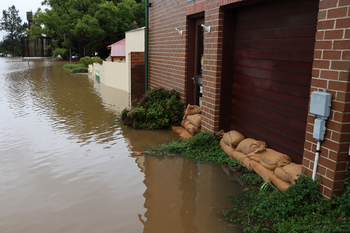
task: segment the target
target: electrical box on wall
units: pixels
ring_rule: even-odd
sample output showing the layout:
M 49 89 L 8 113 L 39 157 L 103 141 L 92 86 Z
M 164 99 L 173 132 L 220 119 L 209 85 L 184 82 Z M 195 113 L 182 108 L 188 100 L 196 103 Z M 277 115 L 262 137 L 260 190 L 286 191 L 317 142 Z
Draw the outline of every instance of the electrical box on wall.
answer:
M 313 139 L 314 137 L 316 141 L 322 141 L 324 140 L 324 136 L 326 131 L 325 121 L 324 119 L 316 118 L 314 122 Z
M 330 116 L 331 102 L 332 95 L 331 94 L 326 92 L 326 90 L 323 90 L 323 92 L 318 91 L 314 91 L 311 93 L 310 108 L 310 112 L 313 116 L 323 118 L 321 119 L 326 119 Z

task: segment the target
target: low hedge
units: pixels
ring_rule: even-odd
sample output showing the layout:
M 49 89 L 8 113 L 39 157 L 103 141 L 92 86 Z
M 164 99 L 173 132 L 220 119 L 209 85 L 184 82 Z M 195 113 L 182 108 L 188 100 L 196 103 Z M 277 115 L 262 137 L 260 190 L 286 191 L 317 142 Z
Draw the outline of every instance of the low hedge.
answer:
M 168 91 L 163 88 L 157 88 L 148 92 L 138 101 L 136 98 L 132 103 L 131 109 L 127 109 L 127 108 L 122 111 L 122 120 L 125 125 L 137 129 L 168 129 L 172 127 L 170 126 L 180 125 L 183 115 L 184 103 L 180 101 L 179 93 L 175 89 Z
M 63 66 L 63 68 L 68 69 L 70 73 L 88 73 L 88 68 L 85 67 L 84 64 L 72 64 L 68 63 Z

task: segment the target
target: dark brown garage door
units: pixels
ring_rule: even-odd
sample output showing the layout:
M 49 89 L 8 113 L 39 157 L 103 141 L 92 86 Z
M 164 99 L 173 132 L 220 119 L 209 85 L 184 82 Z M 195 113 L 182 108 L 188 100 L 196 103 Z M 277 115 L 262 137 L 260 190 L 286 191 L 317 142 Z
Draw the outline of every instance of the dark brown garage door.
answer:
M 251 6 L 236 10 L 235 27 L 235 33 L 233 43 L 233 72 L 231 114 L 231 129 L 235 129 L 241 132 L 246 136 L 265 141 L 269 147 L 287 154 L 296 162 L 301 163 L 304 145 L 306 124 L 315 38 L 318 8 L 318 0 L 284 0 L 282 1 L 264 1 Z

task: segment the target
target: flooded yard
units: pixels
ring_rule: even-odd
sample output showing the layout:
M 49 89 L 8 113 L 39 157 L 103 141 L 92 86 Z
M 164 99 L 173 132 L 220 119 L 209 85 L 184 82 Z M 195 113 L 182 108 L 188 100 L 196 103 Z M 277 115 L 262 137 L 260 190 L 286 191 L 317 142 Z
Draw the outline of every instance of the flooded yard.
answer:
M 220 166 L 211 164 L 197 164 L 182 157 L 174 158 L 164 158 L 149 156 L 140 156 L 136 153 L 148 147 L 170 142 L 179 138 L 171 131 L 144 131 L 125 128 L 118 120 L 119 114 L 129 103 L 128 93 L 105 86 L 86 76 L 70 74 L 61 67 L 67 62 L 50 60 L 23 60 L 19 58 L 0 58 L 0 233 L 7 233 L 71 233 L 79 232 L 90 233 L 128 232 L 132 233 L 145 232 L 149 233 L 212 232 L 240 232 L 224 220 L 217 212 L 229 206 L 228 195 L 241 195 L 241 186 L 229 179 Z

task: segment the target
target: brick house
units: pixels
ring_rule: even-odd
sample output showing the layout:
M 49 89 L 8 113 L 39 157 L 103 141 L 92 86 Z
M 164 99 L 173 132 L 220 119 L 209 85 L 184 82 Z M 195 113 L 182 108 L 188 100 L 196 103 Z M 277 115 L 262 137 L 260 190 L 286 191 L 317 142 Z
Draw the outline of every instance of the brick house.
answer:
M 203 119 L 202 128 L 211 131 L 236 129 L 248 137 L 266 141 L 269 147 L 289 155 L 295 162 L 303 164 L 307 175 L 311 175 L 317 142 L 312 137 L 314 117 L 309 114 L 310 92 L 325 89 L 332 94 L 331 114 L 326 125 L 327 129 L 325 139 L 322 143 L 319 163 L 317 173 L 322 175 L 321 191 L 327 199 L 341 192 L 341 184 L 345 178 L 350 159 L 349 153 L 350 131 L 350 90 L 349 79 L 350 57 L 350 0 L 175 0 L 149 0 L 149 85 L 151 89 L 160 86 L 170 90 L 174 88 L 179 91 L 184 102 L 197 105 L 202 100 Z

